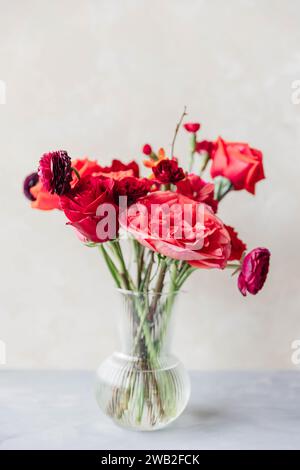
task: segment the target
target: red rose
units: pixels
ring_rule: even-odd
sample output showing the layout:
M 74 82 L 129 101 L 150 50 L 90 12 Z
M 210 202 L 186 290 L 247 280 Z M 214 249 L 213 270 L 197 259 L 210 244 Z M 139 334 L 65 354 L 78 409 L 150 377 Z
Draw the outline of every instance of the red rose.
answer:
M 200 128 L 200 123 L 186 123 L 185 122 L 184 127 L 188 132 L 192 133 L 196 133 Z
M 197 175 L 190 173 L 192 174 L 187 175 L 185 179 L 177 183 L 177 191 L 182 194 L 196 201 L 200 202 L 205 203 L 211 207 L 215 213 L 216 211 L 217 213 L 218 203 L 214 198 L 214 184 L 205 182 L 204 180 Z
M 242 295 L 246 296 L 247 291 L 254 295 L 258 293 L 262 288 L 265 282 L 269 270 L 270 252 L 267 248 L 256 248 L 248 253 L 245 257 L 243 261 L 242 268 L 238 278 L 238 287 Z
M 247 248 L 246 244 L 238 238 L 238 235 L 236 231 L 231 226 L 225 225 L 225 227 L 227 230 L 230 236 L 231 242 L 231 252 L 230 254 L 229 261 L 236 260 L 240 260 L 244 252 Z
M 71 225 L 77 229 L 83 237 L 95 243 L 103 242 L 116 237 L 116 214 L 115 205 L 113 201 L 113 194 L 114 182 L 112 179 L 99 176 L 98 177 L 86 176 L 79 181 L 73 189 L 66 195 L 60 197 L 61 207 L 69 221 Z M 97 227 L 98 223 L 107 215 L 99 215 L 98 209 L 106 202 L 112 210 L 109 215 L 111 215 L 108 222 L 110 235 L 105 234 L 101 236 Z
M 174 184 L 183 179 L 184 179 L 185 175 L 183 170 L 180 166 L 179 168 L 176 160 L 164 159 L 154 166 L 152 170 L 156 179 L 159 183 L 166 184 L 172 183 Z
M 253 194 L 255 193 L 255 184 L 259 181 L 265 178 L 262 161 L 262 154 L 259 150 L 251 148 L 247 143 L 229 143 L 220 138 L 217 141 L 211 156 L 212 160 L 211 175 L 214 178 L 218 176 L 223 176 L 231 182 L 235 190 L 240 190 L 244 189 Z
M 138 178 L 130 176 L 129 177 L 125 177 L 116 182 L 114 191 L 117 203 L 119 196 L 127 196 L 127 204 L 131 204 L 141 197 L 145 196 L 149 191 L 153 183 L 149 179 L 145 178 Z
M 177 260 L 184 260 L 193 266 L 201 268 L 225 268 L 230 252 L 230 237 L 223 224 L 205 204 L 198 203 L 180 194 L 169 191 L 159 191 L 150 194 L 140 200 L 135 204 L 129 207 L 125 221 L 121 218 L 120 223 L 127 230 L 143 245 L 161 254 Z

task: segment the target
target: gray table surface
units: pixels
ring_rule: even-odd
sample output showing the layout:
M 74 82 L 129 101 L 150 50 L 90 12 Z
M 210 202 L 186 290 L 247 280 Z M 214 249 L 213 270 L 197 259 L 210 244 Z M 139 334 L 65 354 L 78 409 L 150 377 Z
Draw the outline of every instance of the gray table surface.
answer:
M 118 427 L 99 411 L 93 395 L 93 373 L 84 371 L 14 371 L 0 370 L 0 449 L 168 449 L 300 449 L 300 375 L 299 371 L 265 372 L 191 372 L 192 386 L 192 394 L 189 405 L 181 417 L 167 428 L 154 432 L 138 432 L 128 431 Z

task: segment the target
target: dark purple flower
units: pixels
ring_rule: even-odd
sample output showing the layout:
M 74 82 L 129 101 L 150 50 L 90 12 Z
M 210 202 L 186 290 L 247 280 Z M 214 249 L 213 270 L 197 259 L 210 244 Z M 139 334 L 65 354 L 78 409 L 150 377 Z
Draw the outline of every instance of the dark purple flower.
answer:
M 66 193 L 70 190 L 70 182 L 72 181 L 72 177 L 71 160 L 66 151 L 55 151 L 43 155 L 39 163 L 39 168 L 38 173 L 41 181 L 45 189 L 52 194 L 55 193 L 59 195 L 62 195 Z
M 38 173 L 37 172 L 33 172 L 35 173 L 32 173 L 25 178 L 23 185 L 23 190 L 24 194 L 29 200 L 34 201 L 35 199 L 35 197 L 31 194 L 30 189 L 38 183 L 39 179 Z
M 242 295 L 246 296 L 248 292 L 254 295 L 258 293 L 262 288 L 266 280 L 269 268 L 270 252 L 267 248 L 255 248 L 246 255 L 243 261 L 241 271 L 238 278 L 238 287 Z

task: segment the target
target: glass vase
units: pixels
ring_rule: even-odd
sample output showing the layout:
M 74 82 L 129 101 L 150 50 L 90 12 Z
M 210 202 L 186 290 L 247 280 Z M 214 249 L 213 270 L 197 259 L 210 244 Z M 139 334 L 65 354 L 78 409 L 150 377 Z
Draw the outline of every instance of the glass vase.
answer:
M 111 418 L 118 425 L 136 430 L 147 431 L 163 428 L 178 417 L 183 411 L 188 401 L 190 394 L 190 382 L 188 374 L 182 363 L 170 352 L 170 339 L 172 335 L 173 311 L 175 301 L 178 294 L 172 291 L 167 294 L 119 290 L 122 301 L 122 307 L 118 313 L 118 325 L 120 341 L 120 348 L 103 362 L 97 371 L 96 390 L 96 399 L 103 412 Z

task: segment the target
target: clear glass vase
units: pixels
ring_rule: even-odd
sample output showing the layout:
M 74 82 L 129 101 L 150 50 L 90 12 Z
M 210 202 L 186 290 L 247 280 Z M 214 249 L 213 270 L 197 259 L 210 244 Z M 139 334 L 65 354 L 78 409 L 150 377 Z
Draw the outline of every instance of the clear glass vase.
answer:
M 177 295 L 174 291 L 168 294 L 156 293 L 140 293 L 129 291 L 119 290 L 122 300 L 122 307 L 118 313 L 118 325 L 120 337 L 120 349 L 104 361 L 100 366 L 97 372 L 96 389 L 96 399 L 103 412 L 114 420 L 118 425 L 137 430 L 146 431 L 155 430 L 164 427 L 177 418 L 183 411 L 188 401 L 190 394 L 190 382 L 188 374 L 182 363 L 169 351 L 173 316 L 173 308 Z

